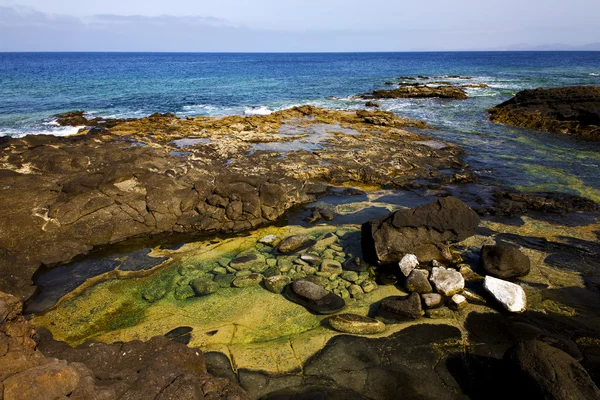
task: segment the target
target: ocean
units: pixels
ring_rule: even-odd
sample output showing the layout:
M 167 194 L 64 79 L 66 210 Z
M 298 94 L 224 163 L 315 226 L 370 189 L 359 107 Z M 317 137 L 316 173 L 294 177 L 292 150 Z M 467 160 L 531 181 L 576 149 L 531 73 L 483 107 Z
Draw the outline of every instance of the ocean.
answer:
M 427 122 L 434 128 L 423 133 L 463 147 L 467 152 L 466 158 L 483 181 L 529 191 L 562 191 L 600 200 L 600 145 L 561 135 L 536 132 L 489 123 L 485 110 L 508 99 L 521 90 L 539 87 L 554 87 L 570 85 L 600 85 L 600 52 L 441 52 L 437 53 L 294 53 L 286 54 L 220 53 L 0 53 L 0 136 L 22 136 L 26 134 L 68 135 L 76 132 L 77 128 L 57 126 L 52 115 L 70 110 L 84 110 L 89 116 L 118 117 L 140 117 L 157 112 L 172 112 L 180 116 L 207 115 L 211 116 L 265 114 L 292 106 L 305 104 L 338 109 L 359 109 L 364 107 L 364 101 L 353 99 L 354 95 L 388 87 L 384 84 L 398 77 L 422 75 L 464 83 L 485 83 L 491 87 L 468 89 L 469 99 L 463 101 L 431 99 L 395 99 L 382 101 L 382 109 Z M 448 79 L 448 75 L 471 76 L 470 80 Z

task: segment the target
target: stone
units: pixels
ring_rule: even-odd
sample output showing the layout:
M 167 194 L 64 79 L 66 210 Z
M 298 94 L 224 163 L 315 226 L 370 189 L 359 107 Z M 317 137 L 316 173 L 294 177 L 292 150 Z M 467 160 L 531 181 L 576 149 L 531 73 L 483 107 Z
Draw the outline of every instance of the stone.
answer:
M 328 274 L 330 276 L 335 276 L 340 275 L 343 271 L 341 263 L 337 261 L 333 260 L 326 259 L 321 263 L 320 272 L 324 274 Z
M 350 293 L 351 297 L 359 299 L 363 297 L 364 297 L 364 292 L 361 286 L 359 285 L 353 284 L 348 287 L 348 292 Z
M 525 276 L 530 272 L 530 259 L 518 249 L 514 247 L 502 245 L 486 245 L 482 247 L 480 257 L 480 266 L 485 273 L 494 277 L 507 280 Z
M 23 400 L 27 399 L 52 400 L 59 398 L 63 398 L 75 391 L 79 384 L 81 378 L 79 373 L 74 367 L 69 365 L 64 361 L 58 361 L 35 367 L 11 376 L 4 381 L 4 400 Z
M 519 92 L 511 99 L 488 110 L 492 122 L 519 126 L 524 128 L 544 130 L 552 132 L 569 134 L 595 140 L 600 139 L 600 86 L 571 86 L 555 88 L 527 90 Z
M 220 285 L 217 282 L 210 280 L 200 278 L 192 281 L 190 284 L 196 296 L 203 296 L 211 294 L 216 292 L 220 289 Z
M 434 267 L 431 273 L 430 280 L 433 284 L 437 292 L 445 296 L 451 296 L 460 292 L 464 289 L 465 282 L 463 276 L 457 271 L 453 269 L 448 269 L 441 267 Z
M 319 209 L 318 211 L 323 219 L 327 221 L 332 221 L 335 217 L 335 213 L 330 210 L 326 209 Z
M 468 289 L 464 289 L 461 293 L 461 295 L 465 297 L 470 304 L 485 305 L 486 305 L 487 301 L 480 295 Z
M 364 258 L 369 264 L 378 265 L 384 265 L 398 262 L 407 254 L 414 254 L 418 260 L 425 261 L 448 259 L 453 258 L 448 249 L 448 244 L 458 242 L 474 235 L 479 223 L 479 216 L 462 201 L 454 197 L 444 197 L 434 202 L 411 209 L 399 210 L 386 217 L 363 224 L 362 229 L 361 244 Z
M 288 285 L 284 292 L 285 296 L 290 300 L 297 303 L 318 314 L 331 314 L 342 310 L 346 305 L 343 298 L 325 289 L 319 285 L 306 280 L 297 280 Z M 349 293 L 344 289 L 348 298 Z
M 317 272 L 317 268 L 307 265 L 305 266 L 303 266 L 301 271 L 307 274 L 307 275 L 311 275 L 316 273 Z
M 413 293 L 405 297 L 389 297 L 382 300 L 379 307 L 378 314 L 384 316 L 389 316 L 393 318 L 398 318 L 402 319 L 405 318 L 416 319 L 422 317 L 424 314 L 421 303 L 421 299 L 418 293 Z
M 286 238 L 282 240 L 278 247 L 278 251 L 283 254 L 287 254 L 295 252 L 302 249 L 305 249 L 314 245 L 315 241 L 309 237 L 304 235 L 295 235 Z
M 377 285 L 375 282 L 371 281 L 365 281 L 367 282 L 363 282 L 361 285 L 362 288 L 365 293 L 369 293 L 377 289 Z
M 462 100 L 468 98 L 468 97 L 464 89 L 450 86 L 439 86 L 435 87 L 424 85 L 409 85 L 407 84 L 398 88 L 389 90 L 375 90 L 370 94 L 362 95 L 362 99 L 380 99 L 403 98 L 438 98 Z
M 417 257 L 413 254 L 407 254 L 402 257 L 402 258 L 399 263 L 399 266 L 400 270 L 405 277 L 407 277 L 411 274 L 412 270 L 413 270 L 419 266 L 419 263 Z
M 481 281 L 485 278 L 473 271 L 469 265 L 465 264 L 459 264 L 458 266 L 458 270 L 466 281 Z
M 237 271 L 248 270 L 258 267 L 266 267 L 266 260 L 264 256 L 258 253 L 239 257 L 232 260 L 229 264 L 230 267 Z
M 431 309 L 440 307 L 444 304 L 444 300 L 443 296 L 437 293 L 428 293 L 420 295 L 422 299 L 424 305 L 427 309 Z
M 356 282 L 359 278 L 359 276 L 357 272 L 351 271 L 344 271 L 340 276 L 341 278 L 350 282 Z
M 590 400 L 600 399 L 600 391 L 585 369 L 572 357 L 563 351 L 537 340 L 531 340 L 519 343 L 511 348 L 505 353 L 504 358 L 510 369 L 517 375 L 518 379 L 515 383 L 519 388 L 519 392 L 523 394 L 524 398 L 536 399 L 569 400 L 573 399 Z
M 267 235 L 258 240 L 259 243 L 272 247 L 276 247 L 281 241 L 281 240 L 278 236 L 274 235 L 270 234 L 272 235 Z
M 464 308 L 468 305 L 467 299 L 462 295 L 458 294 L 454 294 L 451 298 L 449 302 L 450 309 L 451 308 L 455 310 L 460 310 Z
M 268 277 L 264 279 L 265 287 L 270 291 L 277 294 L 281 294 L 287 285 L 290 284 L 291 280 L 288 276 L 280 275 Z
M 331 233 L 328 233 L 319 239 L 318 239 L 314 246 L 313 246 L 315 250 L 319 251 L 323 251 L 324 250 L 329 246 L 337 242 L 338 238 L 335 234 Z
M 376 319 L 358 315 L 356 314 L 338 314 L 331 317 L 328 320 L 329 325 L 334 329 L 340 332 L 345 333 L 363 335 L 379 334 L 385 331 L 386 327 L 384 323 Z
M 527 304 L 527 299 L 524 291 L 520 285 L 489 276 L 484 279 L 484 289 L 488 292 L 508 311 L 517 313 L 525 311 Z
M 184 300 L 188 298 L 194 297 L 197 295 L 196 294 L 193 288 L 188 284 L 175 288 L 175 290 L 174 297 L 178 300 Z
M 273 268 L 271 267 L 276 267 L 277 263 L 277 259 L 275 258 L 269 258 L 265 260 L 268 267 Z
M 300 257 L 301 260 L 311 265 L 316 266 L 320 265 L 322 261 L 320 257 L 316 255 L 312 254 L 302 254 Z
M 144 299 L 150 303 L 156 302 L 165 296 L 167 292 L 165 287 L 164 287 L 160 285 L 152 285 L 143 291 L 142 296 Z
M 236 279 L 236 275 L 228 274 L 224 275 L 216 275 L 214 279 L 214 283 L 215 281 L 220 287 L 225 288 L 231 287 L 232 283 Z
M 363 272 L 367 271 L 367 264 L 363 263 L 360 257 L 354 257 L 345 261 L 343 264 L 343 269 L 348 271 Z
M 227 274 L 227 269 L 223 267 L 216 267 L 212 269 L 212 271 L 213 273 L 222 275 Z
M 428 280 L 426 271 L 415 269 L 414 268 L 406 280 L 405 285 L 406 289 L 411 292 L 415 292 L 421 294 L 431 293 L 433 289 L 431 285 Z
M 244 288 L 258 285 L 263 281 L 264 277 L 262 274 L 254 273 L 251 274 L 243 277 L 239 277 L 234 280 L 232 285 L 238 288 Z
M 266 269 L 262 273 L 266 278 L 278 275 L 280 275 L 280 270 L 276 267 L 270 267 Z

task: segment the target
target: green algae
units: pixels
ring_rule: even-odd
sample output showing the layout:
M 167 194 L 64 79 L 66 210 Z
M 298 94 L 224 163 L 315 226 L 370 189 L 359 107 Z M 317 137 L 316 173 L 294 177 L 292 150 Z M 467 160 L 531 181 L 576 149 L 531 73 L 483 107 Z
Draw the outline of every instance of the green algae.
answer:
M 525 192 L 569 192 L 592 200 L 596 202 L 600 202 L 600 190 L 594 188 L 585 184 L 582 180 L 575 175 L 567 172 L 561 169 L 546 166 L 529 164 L 525 164 L 524 166 L 527 173 L 536 176 L 542 176 L 547 183 L 534 185 L 523 185 L 515 187 L 517 190 Z

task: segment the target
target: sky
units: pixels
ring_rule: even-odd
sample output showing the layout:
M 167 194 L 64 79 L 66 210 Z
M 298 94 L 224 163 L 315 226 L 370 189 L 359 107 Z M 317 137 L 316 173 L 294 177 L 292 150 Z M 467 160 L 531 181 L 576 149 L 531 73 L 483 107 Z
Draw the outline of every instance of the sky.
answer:
M 600 50 L 600 0 L 505 0 L 500 3 L 481 0 L 424 0 L 411 2 L 394 0 L 221 0 L 217 1 L 186 0 L 0 0 L 0 51 L 293 51 L 425 51 L 470 50 L 557 49 L 579 49 Z

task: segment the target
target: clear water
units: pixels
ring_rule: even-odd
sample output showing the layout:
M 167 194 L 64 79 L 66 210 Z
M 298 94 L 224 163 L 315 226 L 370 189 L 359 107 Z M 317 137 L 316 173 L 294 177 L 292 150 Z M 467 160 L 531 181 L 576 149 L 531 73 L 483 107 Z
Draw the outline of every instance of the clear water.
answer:
M 491 89 L 468 89 L 470 98 L 464 101 L 418 100 L 387 100 L 382 102 L 382 108 L 429 122 L 435 129 L 426 133 L 438 139 L 457 144 L 468 150 L 467 161 L 472 164 L 484 181 L 531 190 L 563 190 L 600 200 L 600 145 L 557 135 L 533 132 L 491 124 L 485 110 L 509 98 L 521 89 L 589 84 L 600 85 L 600 52 L 480 52 L 476 53 L 355 53 L 319 54 L 236 54 L 0 53 L 0 135 L 19 136 L 30 133 L 70 134 L 77 129 L 56 127 L 51 115 L 77 109 L 84 110 L 91 116 L 118 117 L 139 117 L 156 112 L 173 112 L 180 116 L 197 115 L 261 114 L 295 105 L 308 104 L 332 108 L 353 109 L 363 107 L 363 102 L 350 98 L 354 95 L 385 87 L 384 83 L 402 75 L 424 75 L 429 76 L 466 75 L 474 78 L 463 83 L 487 83 Z

